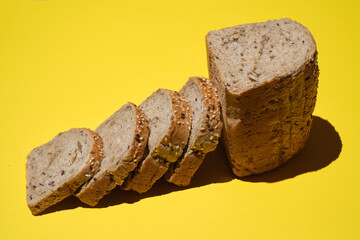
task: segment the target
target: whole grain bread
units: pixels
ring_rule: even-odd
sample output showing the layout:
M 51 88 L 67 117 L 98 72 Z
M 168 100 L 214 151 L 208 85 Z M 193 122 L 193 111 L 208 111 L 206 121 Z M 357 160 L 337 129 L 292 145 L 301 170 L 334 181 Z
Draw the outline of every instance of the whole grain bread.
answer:
M 240 177 L 265 172 L 277 167 L 288 160 L 302 148 L 309 135 L 316 98 L 318 82 L 317 50 L 315 41 L 308 29 L 299 23 L 288 19 L 281 19 L 266 22 L 241 25 L 210 32 L 206 36 L 210 80 L 214 80 L 219 92 L 224 123 L 224 129 L 223 138 L 228 156 L 234 174 Z
M 178 158 L 182 155 L 184 149 L 188 141 L 190 131 L 190 127 L 192 119 L 189 105 L 185 98 L 177 92 L 165 89 L 160 89 L 155 92 L 142 103 L 140 104 L 140 108 L 143 109 L 148 120 L 150 131 L 148 145 L 148 154 L 139 165 L 136 169 L 125 181 L 122 187 L 125 190 L 133 190 L 139 193 L 143 193 L 149 190 L 157 180 L 163 176 L 168 169 L 171 162 L 176 162 Z
M 140 159 L 143 157 L 147 142 L 149 133 L 148 124 L 143 110 L 132 103 L 129 102 L 123 106 L 99 126 L 96 131 L 104 141 L 104 158 L 101 164 L 100 169 L 89 182 L 86 183 L 75 195 L 83 202 L 91 206 L 95 206 L 99 201 L 103 197 L 118 185 L 121 185 L 126 177 L 135 169 Z
M 215 150 L 221 133 L 222 128 L 220 105 L 217 91 L 213 82 L 210 80 L 203 77 L 191 77 L 179 92 L 184 96 L 189 103 L 192 113 L 192 126 L 188 144 L 186 150 L 180 159 L 176 162 L 172 163 L 168 171 L 165 176 L 166 180 L 180 186 L 184 186 L 189 185 L 192 177 L 200 166 L 206 154 L 211 151 Z
M 49 142 L 41 146 L 34 149 L 27 157 L 26 169 L 27 191 L 27 200 L 28 206 L 34 215 L 39 214 L 47 208 L 59 202 L 76 191 L 80 186 L 86 182 L 99 170 L 99 166 L 103 156 L 103 144 L 101 139 L 98 134 L 88 129 L 80 128 L 68 130 L 59 134 Z

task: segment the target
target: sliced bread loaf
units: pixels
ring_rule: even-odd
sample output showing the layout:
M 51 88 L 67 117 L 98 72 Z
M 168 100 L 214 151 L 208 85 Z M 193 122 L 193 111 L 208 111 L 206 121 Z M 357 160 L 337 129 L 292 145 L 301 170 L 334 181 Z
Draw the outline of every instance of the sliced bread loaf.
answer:
M 91 206 L 95 206 L 99 200 L 114 188 L 116 187 L 116 184 L 121 185 L 130 172 L 132 172 L 136 167 L 139 161 L 143 156 L 148 139 L 149 131 L 147 121 L 143 110 L 131 103 L 128 103 L 123 106 L 96 129 L 96 132 L 100 135 L 104 142 L 104 157 L 99 170 L 90 181 L 83 186 L 76 195 L 81 201 Z
M 192 113 L 192 124 L 190 136 L 186 151 L 178 162 L 172 163 L 166 175 L 166 180 L 180 186 L 185 186 L 189 184 L 193 176 L 201 164 L 204 158 L 206 153 L 215 150 L 222 129 L 220 106 L 217 91 L 213 82 L 202 77 L 191 77 L 180 91 L 189 103 Z
M 81 129 L 72 129 L 59 134 L 49 142 L 41 146 L 34 149 L 27 157 L 26 170 L 27 188 L 27 202 L 30 209 L 34 215 L 38 214 L 50 206 L 60 201 L 66 197 L 72 194 L 83 184 L 87 181 L 99 170 L 99 166 L 102 159 L 103 145 L 101 138 L 94 132 L 88 129 Z
M 190 129 L 191 120 L 192 122 L 190 107 L 184 97 L 178 93 L 167 89 L 159 89 L 139 105 L 144 111 L 148 119 L 150 131 L 148 145 L 148 154 L 133 173 L 128 178 L 124 183 L 123 189 L 128 190 L 133 190 L 142 193 L 148 191 L 157 180 L 164 175 L 168 169 L 171 162 L 175 162 L 182 155 L 183 149 L 186 145 L 188 140 Z
M 210 78 L 214 80 L 219 92 L 224 123 L 224 132 L 223 137 L 226 149 L 234 174 L 240 177 L 264 172 L 277 167 L 288 160 L 302 148 L 309 135 L 317 91 L 318 79 L 317 51 L 315 41 L 309 30 L 302 25 L 289 19 L 282 19 L 258 23 L 246 24 L 209 32 L 206 37 Z

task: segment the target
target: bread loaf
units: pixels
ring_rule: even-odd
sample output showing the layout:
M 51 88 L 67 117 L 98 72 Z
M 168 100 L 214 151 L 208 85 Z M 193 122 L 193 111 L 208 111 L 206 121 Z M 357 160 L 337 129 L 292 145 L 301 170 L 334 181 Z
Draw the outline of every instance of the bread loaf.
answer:
M 240 177 L 265 172 L 277 167 L 288 160 L 302 148 L 309 135 L 314 107 L 316 100 L 318 81 L 317 48 L 313 37 L 307 28 L 300 24 L 289 19 L 282 19 L 258 23 L 246 24 L 210 32 L 206 36 L 210 80 L 214 80 L 219 92 L 224 122 L 224 132 L 223 137 L 227 154 L 231 164 L 234 174 Z

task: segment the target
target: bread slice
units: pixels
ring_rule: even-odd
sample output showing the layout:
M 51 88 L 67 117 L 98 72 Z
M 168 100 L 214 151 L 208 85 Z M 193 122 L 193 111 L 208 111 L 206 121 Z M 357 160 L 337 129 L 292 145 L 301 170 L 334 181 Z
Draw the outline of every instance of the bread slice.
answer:
M 180 91 L 189 103 L 192 113 L 192 126 L 189 140 L 186 151 L 180 159 L 171 165 L 166 175 L 166 180 L 180 186 L 185 186 L 189 184 L 193 176 L 202 163 L 206 153 L 215 150 L 222 128 L 220 105 L 217 91 L 213 82 L 203 77 L 191 77 Z
M 281 19 L 266 22 L 241 25 L 210 32 L 206 35 L 206 40 L 210 78 L 214 80 L 219 92 L 224 122 L 224 132 L 223 137 L 226 149 L 234 174 L 240 177 L 265 172 L 277 167 L 288 160 L 302 148 L 309 135 L 316 98 L 318 82 L 317 50 L 314 38 L 306 27 L 289 19 Z
M 40 213 L 50 206 L 62 200 L 76 191 L 81 185 L 87 181 L 99 170 L 99 166 L 102 159 L 103 145 L 101 138 L 94 132 L 88 129 L 76 128 L 59 134 L 49 142 L 41 146 L 34 149 L 27 157 L 26 170 L 27 188 L 27 202 L 31 212 L 35 215 Z
M 133 190 L 139 193 L 143 193 L 149 190 L 156 181 L 165 174 L 168 169 L 171 162 L 175 162 L 182 155 L 183 149 L 187 144 L 190 131 L 190 127 L 192 119 L 190 107 L 184 97 L 178 93 L 167 89 L 159 89 L 139 105 L 144 111 L 148 119 L 150 131 L 148 145 L 148 151 L 149 153 L 139 165 L 134 173 L 130 175 L 123 185 L 123 189 L 128 190 Z
M 104 142 L 104 158 L 101 164 L 100 169 L 89 182 L 84 185 L 76 195 L 81 201 L 91 206 L 95 206 L 100 199 L 116 187 L 116 184 L 121 185 L 130 172 L 132 172 L 136 167 L 139 161 L 143 156 L 148 139 L 149 131 L 147 121 L 143 110 L 131 103 L 128 103 L 123 106 L 96 129 L 96 132 L 100 135 Z

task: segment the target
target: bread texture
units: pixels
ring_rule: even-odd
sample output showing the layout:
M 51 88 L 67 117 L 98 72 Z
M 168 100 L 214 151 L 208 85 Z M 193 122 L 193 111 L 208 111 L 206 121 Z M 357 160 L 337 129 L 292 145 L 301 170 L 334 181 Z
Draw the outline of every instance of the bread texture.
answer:
M 49 142 L 41 146 L 34 149 L 27 157 L 26 170 L 27 188 L 27 200 L 28 206 L 33 214 L 37 215 L 49 207 L 59 202 L 76 191 L 79 187 L 90 179 L 98 170 L 103 157 L 103 145 L 102 140 L 98 134 L 88 129 L 80 128 L 75 128 L 59 134 Z
M 191 77 L 179 92 L 185 97 L 189 104 L 192 112 L 192 126 L 188 144 L 186 149 L 180 159 L 176 162 L 172 163 L 168 171 L 165 176 L 166 180 L 177 185 L 182 186 L 189 185 L 192 177 L 200 166 L 206 154 L 211 151 L 215 150 L 221 133 L 222 127 L 220 105 L 218 94 L 213 81 L 210 80 L 203 77 Z
M 209 71 L 210 79 L 214 80 L 220 96 L 224 126 L 223 138 L 227 154 L 231 164 L 233 173 L 240 177 L 265 172 L 277 167 L 295 155 L 304 145 L 311 129 L 312 115 L 316 101 L 319 72 L 317 62 L 317 50 L 315 41 L 308 29 L 299 23 L 288 19 L 282 19 L 258 23 L 246 24 L 209 32 L 206 37 Z
M 148 154 L 141 162 L 134 172 L 127 178 L 122 187 L 125 190 L 133 190 L 139 193 L 143 193 L 149 190 L 157 180 L 165 174 L 169 167 L 170 163 L 176 162 L 181 155 L 188 141 L 190 131 L 190 127 L 192 119 L 191 112 L 189 105 L 185 98 L 177 92 L 165 89 L 160 89 L 155 92 L 142 103 L 140 104 L 140 108 L 144 111 L 149 123 L 149 129 L 150 131 L 148 143 Z
M 100 170 L 95 174 L 93 178 L 82 187 L 76 195 L 81 201 L 91 206 L 95 206 L 99 201 L 103 197 L 118 185 L 122 185 L 125 178 L 134 170 L 144 154 L 149 134 L 148 124 L 143 110 L 132 103 L 127 103 L 100 125 L 96 130 L 96 131 L 104 141 L 104 158 L 100 166 Z

